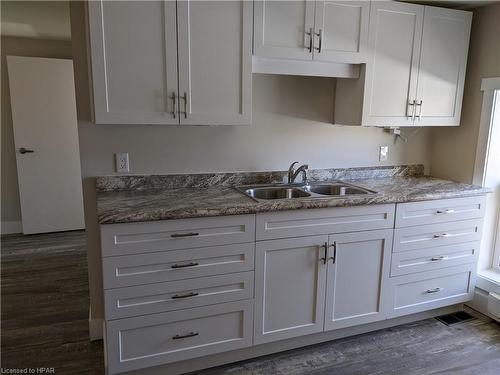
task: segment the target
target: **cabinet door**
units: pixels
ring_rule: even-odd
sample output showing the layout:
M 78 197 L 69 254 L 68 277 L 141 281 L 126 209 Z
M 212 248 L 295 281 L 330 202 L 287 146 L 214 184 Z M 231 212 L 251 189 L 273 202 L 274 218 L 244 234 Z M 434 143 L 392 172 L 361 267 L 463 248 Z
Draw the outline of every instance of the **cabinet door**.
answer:
M 368 33 L 370 2 L 366 1 L 336 1 L 328 0 L 326 1 L 316 1 L 315 16 L 315 31 L 316 35 L 314 49 L 314 60 L 320 61 L 331 62 L 360 63 L 365 61 Z
M 176 114 L 172 97 L 177 91 L 177 74 L 176 9 L 175 2 L 151 1 L 92 1 L 88 3 L 94 110 L 94 119 L 97 124 L 178 124 L 179 120 Z
M 178 22 L 179 66 L 179 110 L 181 124 L 202 125 L 228 125 L 251 124 L 251 73 L 252 3 L 247 1 L 177 1 Z
M 383 295 L 386 289 L 386 284 L 389 277 L 392 236 L 392 230 L 379 230 L 335 235 L 329 237 L 329 250 L 325 318 L 325 330 L 329 330 L 377 321 L 384 319 L 387 310 Z
M 468 12 L 426 6 L 425 11 L 418 83 L 416 117 L 415 125 L 426 126 L 434 126 L 459 125 L 464 87 L 465 75 L 472 15 Z
M 420 53 L 421 37 L 424 10 L 424 6 L 394 2 L 376 1 L 371 3 L 371 11 L 369 33 L 369 47 L 371 51 L 370 61 L 366 64 L 365 90 L 363 112 L 363 125 L 374 126 L 413 126 L 414 103 L 416 97 L 418 61 Z
M 312 0 L 290 1 L 273 1 L 263 0 L 254 2 L 254 55 L 261 57 L 278 58 L 302 60 L 312 60 L 312 38 L 311 31 L 314 31 L 314 14 L 315 2 Z
M 255 311 L 254 344 L 260 344 L 323 331 L 326 272 L 327 267 L 322 259 L 325 254 L 324 246 L 329 236 L 317 236 L 257 242 L 256 247 L 255 296 L 256 300 Z

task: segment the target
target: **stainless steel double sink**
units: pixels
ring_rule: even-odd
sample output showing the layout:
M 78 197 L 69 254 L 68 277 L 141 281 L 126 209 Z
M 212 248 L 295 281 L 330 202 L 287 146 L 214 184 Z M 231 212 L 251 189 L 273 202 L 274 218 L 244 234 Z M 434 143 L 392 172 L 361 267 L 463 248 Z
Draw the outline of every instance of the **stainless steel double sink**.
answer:
M 289 199 L 306 198 L 313 199 L 352 196 L 361 195 L 376 194 L 376 192 L 357 186 L 341 182 L 324 182 L 326 183 L 308 184 L 282 184 L 260 185 L 248 185 L 235 187 L 237 190 L 256 200 L 266 200 Z

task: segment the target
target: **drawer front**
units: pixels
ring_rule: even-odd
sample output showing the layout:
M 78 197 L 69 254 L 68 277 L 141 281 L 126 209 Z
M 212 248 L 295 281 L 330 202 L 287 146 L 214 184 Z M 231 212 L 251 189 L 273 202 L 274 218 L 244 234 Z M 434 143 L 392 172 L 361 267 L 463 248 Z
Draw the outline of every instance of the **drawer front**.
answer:
M 485 196 L 477 196 L 471 197 L 418 202 L 403 203 L 396 206 L 396 228 L 403 227 L 426 224 L 441 223 L 445 222 L 481 218 L 484 216 L 485 204 Z
M 253 298 L 253 291 L 254 275 L 253 271 L 247 272 L 213 276 L 169 282 L 143 285 L 132 287 L 105 290 L 106 320 L 129 317 L 202 306 Z
M 106 322 L 107 359 L 108 369 L 111 374 L 154 366 L 251 346 L 252 339 L 253 301 L 248 300 L 216 305 L 131 318 L 115 320 Z
M 175 250 L 157 253 L 103 258 L 103 281 L 104 289 L 123 287 L 168 281 L 247 271 L 254 270 L 254 263 L 255 243 L 250 243 L 181 250 Z
M 369 230 L 393 228 L 394 222 L 395 205 L 390 204 L 386 205 L 379 205 L 348 207 L 341 207 L 321 209 L 287 211 L 270 213 L 257 214 L 256 221 L 256 236 L 257 240 L 263 240 L 337 233 L 362 231 Z
M 472 299 L 475 282 L 475 278 L 474 265 L 465 265 L 436 271 L 432 271 L 421 274 L 415 274 L 397 277 L 389 279 L 393 309 L 389 314 L 389 318 L 433 309 L 467 301 Z
M 213 217 L 149 222 L 101 225 L 102 257 L 164 251 L 168 250 L 192 248 L 198 247 L 251 242 L 255 240 L 255 215 L 242 215 L 238 216 Z
M 391 276 L 398 276 L 415 273 L 434 270 L 454 266 L 476 262 L 478 257 L 480 241 L 476 241 L 435 247 L 409 251 L 393 253 L 391 264 Z
M 471 220 L 461 221 L 429 225 L 424 225 L 413 227 L 395 229 L 394 236 L 393 252 L 400 252 L 460 243 L 476 241 L 480 241 L 482 230 L 482 219 L 475 219 Z

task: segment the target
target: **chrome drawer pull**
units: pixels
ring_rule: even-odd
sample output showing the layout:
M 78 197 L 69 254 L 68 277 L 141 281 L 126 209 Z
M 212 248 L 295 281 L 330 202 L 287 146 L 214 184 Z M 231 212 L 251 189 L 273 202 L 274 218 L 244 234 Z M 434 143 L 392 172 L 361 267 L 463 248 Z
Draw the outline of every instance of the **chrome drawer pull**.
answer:
M 444 238 L 452 236 L 450 235 L 452 234 L 444 233 L 442 234 L 435 234 L 434 233 L 433 238 L 437 239 L 440 238 Z
M 441 261 L 448 259 L 447 257 L 443 256 L 439 256 L 437 257 L 433 257 L 430 259 L 432 262 Z
M 437 215 L 444 214 L 450 214 L 455 212 L 455 210 L 453 209 L 447 209 L 445 210 L 437 210 L 436 213 Z
M 200 234 L 196 232 L 191 232 L 189 233 L 176 233 L 171 235 L 170 237 L 173 238 L 179 238 L 188 237 L 197 236 Z
M 443 290 L 445 288 L 436 287 L 438 288 L 430 289 L 426 290 L 427 295 L 428 294 L 431 294 L 439 292 Z
M 190 332 L 190 333 L 183 335 L 176 334 L 176 335 L 172 337 L 173 340 L 182 339 L 197 336 L 200 334 L 197 332 Z
M 191 263 L 183 264 L 175 264 L 170 267 L 173 269 L 174 269 L 190 267 L 198 266 L 200 264 L 197 262 L 189 262 Z
M 190 292 L 190 293 L 179 295 L 174 295 L 170 298 L 174 299 L 178 299 L 187 298 L 197 296 L 200 294 L 197 292 Z

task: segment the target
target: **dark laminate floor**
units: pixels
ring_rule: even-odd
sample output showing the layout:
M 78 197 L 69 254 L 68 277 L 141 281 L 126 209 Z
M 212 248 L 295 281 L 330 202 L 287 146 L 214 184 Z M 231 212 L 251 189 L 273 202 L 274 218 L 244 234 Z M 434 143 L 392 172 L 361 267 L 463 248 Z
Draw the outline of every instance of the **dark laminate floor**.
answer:
M 88 297 L 86 260 L 83 231 L 63 233 L 31 236 L 7 236 L 2 238 L 1 278 L 2 288 L 2 302 L 1 361 L 2 368 L 55 367 L 57 374 L 103 374 L 102 342 L 91 343 L 88 339 Z M 427 320 L 363 335 L 339 340 L 199 372 L 203 375 L 223 374 L 228 375 L 298 375 L 387 374 L 402 375 L 457 374 L 500 375 L 500 325 L 483 318 L 477 320 L 448 327 L 433 319 Z

